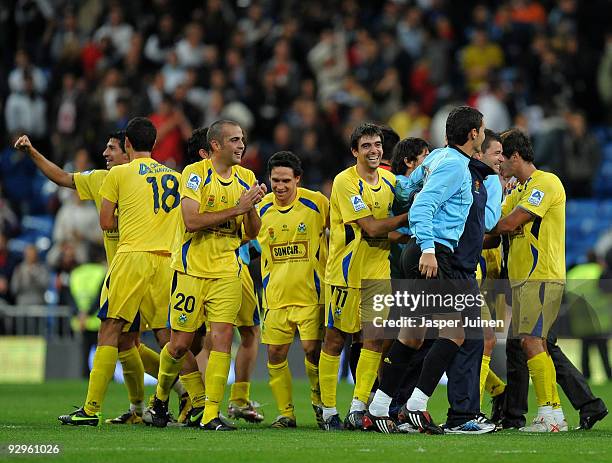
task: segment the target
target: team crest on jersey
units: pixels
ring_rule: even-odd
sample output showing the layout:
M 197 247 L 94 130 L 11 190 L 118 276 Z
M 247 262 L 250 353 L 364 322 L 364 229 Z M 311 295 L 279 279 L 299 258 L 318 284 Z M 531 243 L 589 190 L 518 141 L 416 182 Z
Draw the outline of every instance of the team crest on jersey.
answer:
M 367 208 L 367 207 L 362 198 L 361 195 L 353 195 L 355 196 L 351 196 L 350 200 L 352 205 L 355 212 L 358 212 Z
M 528 203 L 534 206 L 539 206 L 541 203 L 544 197 L 544 192 L 535 188 L 534 188 L 530 195 L 528 199 Z
M 477 193 L 479 193 L 480 187 L 480 182 L 479 180 L 475 180 L 474 183 L 474 191 Z
M 273 228 L 271 227 L 268 228 L 268 233 L 271 241 L 274 241 L 275 239 L 275 232 Z
M 306 233 L 307 227 L 302 221 L 297 227 L 297 232 L 300 233 Z
M 187 321 L 187 315 L 183 313 L 183 314 L 180 315 L 178 319 L 178 324 L 180 325 L 184 325 Z
M 152 171 L 146 164 L 142 163 L 140 164 L 139 175 L 145 175 L 151 173 Z
M 340 317 L 342 313 L 342 309 L 338 307 L 337 307 L 334 312 L 334 314 L 336 318 Z
M 201 177 L 194 173 L 191 173 L 187 182 L 186 187 L 194 191 L 198 190 L 201 183 Z
M 212 207 L 214 204 L 215 200 L 215 196 L 211 194 L 208 198 L 207 205 L 208 207 Z

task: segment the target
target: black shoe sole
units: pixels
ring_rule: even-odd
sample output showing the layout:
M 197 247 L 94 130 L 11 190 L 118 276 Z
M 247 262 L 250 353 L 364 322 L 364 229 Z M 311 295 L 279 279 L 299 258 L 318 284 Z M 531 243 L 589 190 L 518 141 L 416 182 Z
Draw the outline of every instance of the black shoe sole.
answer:
M 237 427 L 229 426 L 224 423 L 218 418 L 214 418 L 214 419 L 210 421 L 204 425 L 200 425 L 200 429 L 206 431 L 217 431 L 221 432 L 232 431 L 237 431 Z
M 77 426 L 89 426 L 96 427 L 100 424 L 98 423 L 77 422 L 66 422 L 59 420 L 62 425 Z

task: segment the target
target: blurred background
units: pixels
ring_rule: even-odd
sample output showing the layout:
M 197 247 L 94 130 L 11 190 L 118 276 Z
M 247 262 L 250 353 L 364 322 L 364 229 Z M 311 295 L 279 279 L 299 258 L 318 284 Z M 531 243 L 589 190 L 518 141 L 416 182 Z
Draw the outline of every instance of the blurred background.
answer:
M 612 247 L 612 28 L 601 20 L 612 8 L 609 0 L 498 0 L 494 1 L 408 0 L 365 1 L 351 0 L 234 0 L 137 0 L 126 2 L 107 0 L 19 0 L 0 3 L 0 255 L 0 335 L 0 349 L 23 349 L 25 363 L 41 350 L 42 377 L 87 371 L 70 366 L 74 342 L 95 343 L 98 286 L 104 274 L 104 254 L 95 206 L 45 180 L 26 155 L 12 148 L 16 135 L 28 134 L 39 151 L 70 172 L 104 167 L 102 153 L 109 133 L 124 128 L 131 116 L 149 116 L 159 131 L 153 158 L 180 170 L 186 164 L 185 145 L 192 130 L 221 118 L 237 119 L 246 131 L 248 148 L 243 163 L 265 181 L 265 163 L 277 150 L 292 150 L 300 156 L 305 166 L 303 185 L 329 194 L 334 175 L 353 161 L 347 141 L 353 128 L 365 119 L 387 124 L 402 137 L 423 137 L 435 148 L 444 144 L 444 122 L 451 107 L 468 103 L 483 112 L 488 127 L 498 132 L 517 125 L 531 135 L 538 167 L 558 174 L 567 191 L 567 268 L 594 263 L 600 274 L 607 271 L 606 256 Z M 15 334 L 38 336 L 24 345 Z

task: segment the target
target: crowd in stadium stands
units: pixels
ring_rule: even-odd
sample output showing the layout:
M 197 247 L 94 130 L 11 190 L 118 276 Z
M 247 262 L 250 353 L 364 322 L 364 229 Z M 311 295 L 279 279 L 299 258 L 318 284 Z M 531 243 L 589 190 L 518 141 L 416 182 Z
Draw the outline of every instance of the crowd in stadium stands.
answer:
M 185 143 L 192 130 L 222 117 L 237 120 L 248 132 L 248 148 L 243 164 L 264 180 L 266 160 L 278 150 L 292 150 L 303 159 L 305 186 L 329 193 L 332 177 L 352 160 L 347 138 L 357 124 L 368 119 L 390 125 L 401 137 L 425 137 L 434 148 L 444 145 L 444 122 L 451 107 L 467 102 L 482 111 L 488 128 L 498 131 L 517 125 L 533 138 L 537 167 L 555 171 L 563 180 L 569 199 L 591 197 L 595 178 L 601 173 L 612 120 L 612 31 L 593 26 L 610 5 L 604 0 L 477 0 L 388 0 L 379 2 L 351 0 L 234 0 L 161 0 L 120 2 L 111 0 L 22 0 L 0 4 L 0 135 L 3 141 L 0 156 L 0 301 L 38 303 L 48 288 L 60 295 L 72 268 L 91 259 L 101 241 L 94 205 L 80 202 L 74 193 L 59 192 L 46 182 L 26 154 L 12 148 L 17 135 L 28 134 L 37 148 L 57 164 L 78 171 L 105 166 L 101 155 L 109 133 L 124 128 L 131 116 L 149 116 L 159 131 L 153 158 L 179 169 L 190 161 L 185 157 Z M 49 223 L 24 224 L 25 217 L 42 218 L 52 216 Z M 612 148 L 608 168 L 612 180 Z M 35 240 L 46 234 L 52 241 Z M 27 233 L 48 228 L 48 233 Z M 35 241 L 39 248 L 24 245 Z

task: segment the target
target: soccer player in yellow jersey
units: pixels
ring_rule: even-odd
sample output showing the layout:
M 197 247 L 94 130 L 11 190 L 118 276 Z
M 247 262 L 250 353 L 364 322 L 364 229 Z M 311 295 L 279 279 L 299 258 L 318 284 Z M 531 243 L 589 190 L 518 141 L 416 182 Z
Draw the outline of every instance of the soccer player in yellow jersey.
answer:
M 318 422 L 322 427 L 322 413 L 319 382 L 318 366 L 323 334 L 323 289 L 322 285 L 327 248 L 326 230 L 329 225 L 329 201 L 321 193 L 298 187 L 303 172 L 300 159 L 292 152 L 282 151 L 274 154 L 269 160 L 267 169 L 270 178 L 272 193 L 265 196 L 259 208 L 262 225 L 258 239 L 262 249 L 261 262 L 262 281 L 264 290 L 263 343 L 268 346 L 268 369 L 270 377 L 269 383 L 276 401 L 280 414 L 272 424 L 272 428 L 295 428 L 296 424 L 292 394 L 292 380 L 287 359 L 289 349 L 298 329 L 305 356 L 306 372 L 310 383 L 311 401 Z
M 502 170 L 505 176 L 515 176 L 518 180 L 518 185 L 505 199 L 502 208 L 502 218 L 492 232 L 496 234 L 508 234 L 510 239 L 508 262 L 509 281 L 512 287 L 512 318 L 513 334 L 520 337 L 522 348 L 527 358 L 529 373 L 533 383 L 538 406 L 538 413 L 531 426 L 523 427 L 520 431 L 535 432 L 557 432 L 567 429 L 557 390 L 555 367 L 546 348 L 546 337 L 558 314 L 564 289 L 565 273 L 565 209 L 566 197 L 562 183 L 556 175 L 536 169 L 533 163 L 533 151 L 528 137 L 518 129 L 512 129 L 501 134 L 504 160 L 502 164 Z
M 156 137 L 156 129 L 147 118 L 133 118 L 127 126 L 125 144 L 130 162 L 110 169 L 100 189 L 102 200 L 100 211 L 100 224 L 103 230 L 119 230 L 119 241 L 116 254 L 104 280 L 108 298 L 103 302 L 98 316 L 102 319 L 85 405 L 72 414 L 59 416 L 61 423 L 77 425 L 97 425 L 100 418 L 100 410 L 108 384 L 112 378 L 118 356 L 118 346 L 121 333 L 140 317 L 155 331 L 164 330 L 168 304 L 168 294 L 166 288 L 171 278 L 169 263 L 171 243 L 178 216 L 180 174 L 154 161 L 150 156 Z M 142 376 L 143 368 L 141 361 L 139 371 Z
M 246 267 L 240 274 L 242 285 L 242 302 L 236 324 L 240 335 L 240 343 L 235 360 L 235 381 L 230 388 L 230 399 L 228 407 L 228 414 L 230 418 L 237 419 L 241 418 L 247 421 L 257 423 L 263 421 L 264 417 L 257 408 L 257 403 L 250 400 L 250 379 L 256 363 L 260 338 L 260 324 L 258 300 L 253 281 L 249 271 Z M 188 155 L 191 163 L 210 158 L 210 146 L 207 140 L 208 127 L 202 127 L 194 130 L 187 144 Z M 211 336 L 209 332 L 203 340 L 194 339 L 191 349 L 196 357 L 200 371 L 204 374 L 211 348 Z M 240 248 L 239 257 L 243 265 L 250 261 L 250 243 L 246 243 Z M 190 414 L 190 419 L 196 411 Z
M 115 166 L 130 162 L 124 146 L 125 132 L 121 131 L 110 134 L 103 156 L 106 161 L 107 170 L 95 170 L 71 173 L 65 171 L 42 155 L 31 143 L 28 137 L 24 135 L 17 140 L 16 148 L 26 151 L 36 165 L 47 178 L 60 186 L 76 189 L 81 200 L 93 200 L 99 212 L 102 200 L 99 190 L 110 169 Z M 106 422 L 113 424 L 136 424 L 142 421 L 141 417 L 143 409 L 144 381 L 140 365 L 142 364 L 146 373 L 156 377 L 159 366 L 159 354 L 139 341 L 139 326 L 133 324 L 129 333 L 122 333 L 119 342 L 119 356 L 130 401 L 130 411 Z M 104 230 L 104 243 L 108 265 L 112 262 L 115 255 L 119 238 L 118 230 Z M 181 410 L 186 405 L 186 393 L 180 381 L 175 384 L 174 388 L 182 402 Z M 160 341 L 166 342 L 164 338 Z
M 407 223 L 407 214 L 389 217 L 394 197 L 395 175 L 379 167 L 382 156 L 383 135 L 379 127 L 373 124 L 365 123 L 356 128 L 351 135 L 351 151 L 357 163 L 338 174 L 333 181 L 330 204 L 330 236 L 329 253 L 325 274 L 325 338 L 319 362 L 319 376 L 323 409 L 324 430 L 337 430 L 343 427 L 336 409 L 336 390 L 340 356 L 347 334 L 360 332 L 362 328 L 362 314 L 367 322 L 371 322 L 372 312 L 361 295 L 390 290 L 390 266 L 389 261 L 390 243 L 387 234 Z M 349 429 L 361 428 L 361 421 L 366 409 L 366 403 L 377 374 L 381 357 L 383 339 L 374 339 L 370 336 L 363 336 L 363 346 L 357 367 L 354 397 L 344 425 Z M 364 284 L 363 280 L 377 280 L 377 283 Z
M 27 153 L 40 171 L 50 180 L 59 186 L 76 189 L 81 200 L 93 200 L 99 212 L 102 199 L 99 193 L 100 188 L 110 169 L 115 166 L 127 163 L 129 159 L 124 147 L 125 132 L 115 132 L 110 135 L 105 149 L 103 153 L 108 170 L 93 170 L 71 173 L 65 171 L 42 155 L 31 143 L 27 135 L 23 135 L 15 142 L 15 147 Z M 110 265 L 115 254 L 119 238 L 118 230 L 105 230 L 103 235 L 108 264 Z
M 265 194 L 265 186 L 258 184 L 253 173 L 239 165 L 245 148 L 243 131 L 237 122 L 221 119 L 210 126 L 207 136 L 212 157 L 187 166 L 183 172 L 181 185 L 182 203 L 182 219 L 177 227 L 171 264 L 173 271 L 169 319 L 172 330 L 170 342 L 162 349 L 156 395 L 152 411 L 154 426 L 163 427 L 168 423 L 167 402 L 169 390 L 176 375 L 181 371 L 181 378 L 193 374 L 193 382 L 203 394 L 204 388 L 193 355 L 189 350 L 196 330 L 202 325 L 204 312 L 211 327 L 212 347 L 205 375 L 206 391 L 205 406 L 203 410 L 199 403 L 194 403 L 190 420 L 198 420 L 202 429 L 220 431 L 236 430 L 219 419 L 219 405 L 222 399 L 230 365 L 233 330 L 241 304 L 242 296 L 240 274 L 243 270 L 237 255 L 241 242 L 257 236 L 261 223 L 255 206 Z

